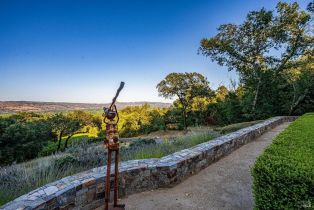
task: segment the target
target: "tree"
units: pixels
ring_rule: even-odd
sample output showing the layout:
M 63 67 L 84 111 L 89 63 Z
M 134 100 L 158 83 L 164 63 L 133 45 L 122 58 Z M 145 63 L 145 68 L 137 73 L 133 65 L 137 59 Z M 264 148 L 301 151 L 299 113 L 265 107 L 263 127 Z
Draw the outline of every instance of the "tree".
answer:
M 52 138 L 49 125 L 46 120 L 40 119 L 41 120 L 23 121 L 19 121 L 16 119 L 22 119 L 16 116 L 20 115 L 19 114 L 6 118 L 0 118 L 0 165 L 4 165 L 9 164 L 15 161 L 20 162 L 31 159 L 37 157 L 39 152 L 48 141 Z
M 61 113 L 57 113 L 50 117 L 49 120 L 51 124 L 52 130 L 53 133 L 57 136 L 58 146 L 57 150 L 59 150 L 61 146 L 61 142 L 63 135 L 65 135 L 66 130 L 68 126 L 68 120 L 65 115 Z
M 288 112 L 291 116 L 298 108 L 314 90 L 314 57 L 310 55 L 307 56 L 303 56 L 298 60 L 294 62 L 290 62 L 291 67 L 284 70 L 281 75 L 285 82 L 285 85 L 288 85 L 292 87 L 289 96 L 289 103 L 286 103 L 289 105 Z M 314 103 L 313 99 L 309 98 L 309 103 L 311 103 L 314 109 Z
M 9 119 L 15 120 L 17 122 L 28 122 L 36 120 L 44 119 L 44 116 L 42 114 L 31 112 L 19 112 L 15 114 L 14 114 L 9 117 Z
M 55 133 L 57 137 L 58 145 L 57 150 L 60 150 L 61 146 L 62 138 L 66 136 L 66 138 L 64 148 L 67 148 L 68 145 L 68 141 L 73 137 L 73 135 L 81 133 L 85 133 L 86 132 L 82 130 L 84 127 L 89 125 L 98 127 L 99 130 L 101 127 L 101 121 L 98 117 L 94 117 L 90 114 L 83 111 L 77 110 L 76 110 L 65 115 L 61 113 L 54 114 L 54 115 L 49 118 L 49 119 L 51 123 L 53 132 Z
M 219 101 L 223 101 L 226 97 L 228 95 L 229 91 L 226 87 L 222 85 L 223 86 L 219 86 L 216 91 L 215 93 L 216 97 L 216 100 Z
M 68 121 L 68 127 L 66 130 L 67 137 L 65 141 L 65 146 L 63 147 L 67 148 L 68 144 L 68 142 L 73 135 L 81 133 L 87 133 L 89 128 L 88 129 L 82 130 L 87 126 L 89 126 L 95 127 L 99 130 L 101 129 L 102 121 L 102 119 L 100 117 L 94 116 L 92 114 L 79 110 L 75 110 L 75 111 L 68 113 L 66 117 L 67 117 Z
M 193 121 L 196 126 L 203 124 L 206 124 L 207 118 L 208 116 L 209 118 L 209 106 L 212 102 L 213 104 L 212 98 L 206 97 L 197 96 L 193 98 L 191 106 L 191 110 L 194 117 L 193 116 Z
M 164 115 L 167 109 L 163 108 L 154 108 L 147 104 L 140 106 L 128 106 L 121 110 L 120 109 L 119 115 L 120 119 L 119 124 L 120 135 L 124 137 L 134 137 L 134 136 L 158 130 L 164 129 L 165 127 L 164 119 Z
M 158 91 L 160 96 L 170 99 L 177 97 L 177 104 L 181 106 L 182 110 L 182 114 L 184 122 L 184 128 L 187 129 L 187 112 L 189 108 L 190 108 L 194 98 L 197 96 L 209 96 L 213 94 L 209 86 L 209 83 L 206 77 L 198 73 L 194 72 L 190 73 L 186 72 L 184 73 L 171 73 L 167 75 L 165 79 L 160 82 L 157 86 Z
M 296 3 L 290 4 L 278 2 L 277 7 L 277 14 L 263 8 L 259 11 L 250 12 L 243 23 L 239 25 L 231 24 L 227 24 L 221 25 L 218 29 L 218 34 L 210 39 L 205 38 L 201 40 L 200 52 L 204 55 L 209 57 L 214 61 L 218 62 L 218 64 L 227 66 L 229 70 L 235 70 L 239 73 L 241 82 L 245 84 L 249 90 L 254 91 L 254 96 L 252 100 L 251 113 L 254 119 L 255 117 L 257 103 L 260 97 L 260 91 L 261 87 L 269 77 L 274 77 L 285 69 L 290 61 L 296 60 L 307 52 L 313 47 L 313 37 L 308 35 L 306 29 L 310 20 L 310 15 L 304 11 L 299 11 L 299 5 Z

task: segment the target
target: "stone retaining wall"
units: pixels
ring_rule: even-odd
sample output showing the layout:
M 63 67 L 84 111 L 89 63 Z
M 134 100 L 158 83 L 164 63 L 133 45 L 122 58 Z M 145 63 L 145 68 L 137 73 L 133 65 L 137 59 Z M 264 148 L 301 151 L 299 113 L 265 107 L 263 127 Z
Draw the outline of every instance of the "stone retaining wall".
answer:
M 120 174 L 119 181 L 120 182 L 119 191 L 120 196 L 130 195 L 130 194 L 159 188 L 172 186 L 179 183 L 183 180 L 195 173 L 203 169 L 212 163 L 259 136 L 268 130 L 286 121 L 292 121 L 296 117 L 274 117 L 263 122 L 220 137 L 215 139 L 172 154 L 159 159 L 153 159 L 133 160 L 120 163 L 119 170 Z M 105 179 L 106 175 L 106 166 L 96 168 L 71 176 L 62 179 L 46 185 L 24 195 L 1 207 L 2 210 L 43 209 L 87 209 L 94 209 L 104 204 Z

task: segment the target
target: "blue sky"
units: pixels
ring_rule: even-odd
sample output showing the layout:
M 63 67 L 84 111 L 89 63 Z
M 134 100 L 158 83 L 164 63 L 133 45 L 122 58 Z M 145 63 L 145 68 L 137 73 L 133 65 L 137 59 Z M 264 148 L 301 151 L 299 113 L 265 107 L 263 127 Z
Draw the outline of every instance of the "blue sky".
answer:
M 37 0 L 0 0 L 0 100 L 17 100 L 79 102 L 98 103 L 109 102 L 121 80 L 126 82 L 125 88 L 122 92 L 119 101 L 166 101 L 157 94 L 156 86 L 169 72 L 186 72 L 195 71 L 206 75 L 213 89 L 222 84 L 228 85 L 230 80 L 238 78 L 234 72 L 229 72 L 223 67 L 211 62 L 209 58 L 197 54 L 200 40 L 205 37 L 214 36 L 219 25 L 226 23 L 241 23 L 249 11 L 263 8 L 274 9 L 277 1 L 273 0 L 244 0 L 240 1 L 224 0 L 209 1 L 201 0 L 131 0 L 127 1 L 117 0 L 86 1 L 74 0 Z M 309 1 L 298 1 L 304 10 Z

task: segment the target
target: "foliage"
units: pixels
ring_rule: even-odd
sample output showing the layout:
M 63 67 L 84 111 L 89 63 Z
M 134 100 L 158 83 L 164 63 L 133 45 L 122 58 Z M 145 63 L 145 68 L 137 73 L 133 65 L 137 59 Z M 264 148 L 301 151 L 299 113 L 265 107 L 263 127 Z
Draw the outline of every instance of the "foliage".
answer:
M 86 133 L 95 128 L 97 131 L 101 126 L 102 120 L 88 113 L 81 111 L 74 111 L 66 114 L 61 113 L 51 114 L 27 113 L 19 113 L 5 117 L 0 117 L 0 165 L 6 165 L 15 162 L 21 162 L 38 157 L 38 155 L 49 155 L 61 148 L 61 142 L 65 142 L 63 148 L 66 148 L 70 138 L 80 132 Z M 58 136 L 58 142 L 55 140 Z
M 119 112 L 120 121 L 119 122 L 119 129 L 121 137 L 132 137 L 143 134 L 149 133 L 153 131 L 161 130 L 165 129 L 165 125 L 163 116 L 168 110 L 164 108 L 153 108 L 147 104 L 142 106 L 133 106 L 127 107 L 123 109 Z
M 75 134 L 71 139 L 71 141 L 68 146 L 72 146 L 71 145 L 80 143 L 81 141 L 92 142 L 99 142 L 103 140 L 104 138 L 105 137 L 100 138 L 96 135 L 83 133 L 81 134 Z M 38 156 L 46 156 L 51 155 L 57 152 L 58 150 L 58 146 L 59 142 L 53 141 L 49 141 L 41 150 L 38 154 Z M 67 137 L 63 137 L 61 141 L 61 150 L 65 150 L 66 149 L 65 144 Z
M 219 123 L 224 124 L 229 124 L 237 122 L 242 122 L 246 120 L 247 119 L 244 114 L 243 105 L 244 100 L 242 95 L 241 92 L 241 87 L 240 87 L 236 90 L 229 90 L 227 94 L 224 96 L 224 100 L 217 100 L 217 103 L 214 103 L 210 105 L 211 114 Z
M 51 134 L 49 125 L 47 124 L 47 120 L 43 119 L 36 119 L 32 120 L 24 118 L 22 115 L 15 115 L 10 118 L 0 118 L 0 165 L 5 165 L 11 163 L 15 161 L 20 162 L 31 159 L 37 157 L 37 154 L 42 148 L 48 140 L 53 138 L 52 134 Z
M 53 115 L 48 119 L 51 125 L 53 133 L 57 136 L 58 136 L 58 143 L 57 152 L 61 147 L 61 142 L 63 137 L 66 136 L 65 145 L 64 147 L 67 148 L 69 139 L 74 135 L 80 133 L 84 133 L 83 129 L 87 126 L 95 126 L 100 129 L 101 129 L 101 120 L 88 113 L 83 111 L 78 110 L 76 111 L 70 112 L 65 115 L 65 114 L 61 113 L 57 113 Z
M 167 155 L 184 149 L 189 148 L 198 144 L 211 140 L 213 137 L 212 135 L 206 132 L 202 132 L 198 133 L 193 133 L 189 135 L 181 136 L 171 139 L 166 139 L 161 143 L 147 142 L 147 141 L 143 144 L 141 139 L 133 143 L 127 148 L 122 148 L 122 154 L 121 159 L 124 160 L 136 159 L 155 158 L 160 158 Z
M 184 128 L 186 129 L 188 125 L 187 120 L 187 113 L 190 111 L 193 100 L 196 97 L 203 97 L 211 95 L 211 90 L 209 86 L 209 83 L 206 77 L 201 74 L 194 72 L 190 73 L 187 72 L 183 73 L 171 73 L 167 75 L 165 79 L 160 82 L 157 86 L 158 91 L 160 96 L 171 99 L 174 97 L 178 97 L 174 104 L 177 108 L 182 108 L 182 115 L 184 122 Z
M 179 109 L 175 107 L 171 107 L 165 114 L 164 117 L 164 121 L 166 128 L 166 129 L 171 130 L 183 130 L 184 128 L 184 124 L 182 116 L 182 111 Z
M 305 209 L 307 205 L 313 205 L 314 201 L 314 193 L 313 189 L 314 183 L 314 129 L 314 113 L 306 114 L 299 118 L 280 134 L 279 135 L 257 160 L 252 170 L 252 174 L 254 179 L 253 185 L 255 204 L 255 209 Z
M 254 121 L 238 123 L 233 124 L 221 127 L 216 128 L 213 130 L 217 131 L 222 134 L 225 134 L 233 132 L 246 127 L 254 125 L 258 123 L 262 122 L 262 120 L 257 120 L 259 121 Z
M 284 89 L 280 89 L 277 85 L 280 80 L 280 74 L 287 69 L 291 68 L 291 63 L 300 60 L 301 56 L 308 56 L 313 54 L 313 49 L 314 37 L 308 33 L 307 28 L 310 22 L 310 16 L 307 12 L 299 10 L 299 6 L 296 2 L 291 4 L 279 2 L 276 9 L 276 13 L 262 9 L 258 11 L 253 11 L 248 14 L 245 21 L 241 25 L 229 24 L 220 25 L 217 35 L 211 38 L 202 40 L 200 50 L 202 54 L 209 57 L 218 64 L 227 66 L 230 70 L 234 70 L 238 72 L 240 77 L 241 83 L 245 85 L 246 97 L 251 103 L 247 104 L 250 108 L 245 108 L 252 118 L 261 118 L 264 112 L 271 109 L 275 110 L 266 115 L 282 112 L 277 108 L 288 102 L 293 104 L 298 101 L 297 96 L 294 101 L 291 95 L 284 101 L 275 101 L 277 95 L 279 96 L 284 95 L 291 90 Z
M 292 113 L 300 114 L 304 113 L 308 111 L 311 111 L 312 105 L 310 105 L 314 103 L 313 99 L 314 93 L 314 55 L 306 55 L 295 61 L 289 63 L 291 67 L 282 71 L 280 75 L 281 83 L 277 82 L 282 85 L 281 86 L 282 89 L 285 88 L 291 91 L 281 97 L 287 97 L 286 101 L 292 99 L 290 102 L 285 104 L 282 108 L 291 115 Z
M 6 165 L 15 162 L 20 162 L 41 156 L 50 155 L 58 151 L 65 149 L 74 142 L 76 143 L 80 141 L 95 142 L 102 141 L 105 137 L 103 128 L 104 126 L 100 113 L 93 113 L 76 110 L 78 111 L 53 113 L 19 113 L 5 117 L 0 117 L 0 155 L 1 165 Z M 163 115 L 169 110 L 165 108 L 154 108 L 148 105 L 142 105 L 144 106 L 127 107 L 120 111 L 120 121 L 119 126 L 121 137 L 132 137 L 138 135 L 145 134 L 154 131 L 166 129 Z M 82 134 L 88 137 L 82 139 Z

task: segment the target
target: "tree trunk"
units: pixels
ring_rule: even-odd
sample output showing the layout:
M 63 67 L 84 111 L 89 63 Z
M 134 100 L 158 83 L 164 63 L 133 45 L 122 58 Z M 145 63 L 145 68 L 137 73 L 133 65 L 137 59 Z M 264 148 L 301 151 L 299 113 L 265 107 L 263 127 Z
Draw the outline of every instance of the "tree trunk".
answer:
M 67 148 L 68 146 L 68 140 L 74 135 L 69 135 L 66 139 L 65 143 L 65 147 L 63 148 Z
M 184 130 L 187 130 L 187 126 L 186 117 L 187 119 L 186 114 L 186 108 L 187 107 L 183 106 L 183 114 L 184 126 Z
M 63 132 L 62 130 L 59 135 L 59 138 L 58 142 L 59 140 L 58 144 L 57 151 L 59 151 L 61 146 L 61 143 Z
M 184 130 L 187 130 L 187 125 L 186 118 L 187 118 L 186 114 L 186 110 L 187 108 L 185 104 L 183 99 L 178 95 L 177 95 L 180 101 L 183 108 L 183 112 L 182 115 L 183 113 L 184 126 Z
M 251 113 L 253 114 L 253 118 L 255 121 L 256 116 L 255 115 L 256 106 L 259 94 L 259 91 L 261 83 L 261 79 L 259 78 L 255 94 L 254 99 L 252 105 L 252 109 Z
M 290 116 L 292 113 L 293 106 L 296 101 L 297 93 L 296 88 L 294 84 L 295 83 L 292 84 L 293 90 L 293 99 L 290 107 L 289 114 Z
M 295 110 L 300 103 L 301 102 L 303 101 L 307 94 L 308 94 L 309 90 L 310 89 L 306 88 L 303 94 L 299 96 L 297 100 L 294 102 L 292 104 L 290 108 L 289 115 L 292 115 Z M 295 96 L 294 98 L 296 98 Z

